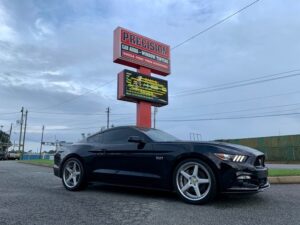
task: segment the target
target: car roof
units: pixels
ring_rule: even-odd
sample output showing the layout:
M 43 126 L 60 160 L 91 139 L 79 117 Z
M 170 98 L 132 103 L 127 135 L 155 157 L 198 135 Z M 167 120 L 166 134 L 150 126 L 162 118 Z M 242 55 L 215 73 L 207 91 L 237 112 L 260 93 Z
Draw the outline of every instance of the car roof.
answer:
M 146 128 L 134 126 L 133 125 L 131 126 L 119 126 L 107 129 L 106 129 L 102 131 L 97 132 L 89 136 L 88 138 L 94 136 L 98 134 L 104 133 L 112 130 L 117 130 L 121 129 L 128 128 L 134 129 L 142 132 L 145 131 L 152 130 L 156 130 L 158 129 L 150 128 Z

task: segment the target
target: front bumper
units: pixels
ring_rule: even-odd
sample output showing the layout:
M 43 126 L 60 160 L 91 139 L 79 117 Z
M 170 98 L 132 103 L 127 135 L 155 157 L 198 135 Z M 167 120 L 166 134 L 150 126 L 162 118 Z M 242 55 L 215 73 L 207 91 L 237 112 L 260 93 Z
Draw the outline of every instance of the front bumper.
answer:
M 268 180 L 268 169 L 265 167 L 256 167 L 252 165 L 246 164 L 242 165 L 234 164 L 236 165 L 231 165 L 232 167 L 226 171 L 223 177 L 223 183 L 224 185 L 222 191 L 224 193 L 254 193 L 262 191 L 270 187 Z
M 251 187 L 244 186 L 246 187 L 240 186 L 238 186 L 229 188 L 225 191 L 222 193 L 255 193 L 263 191 L 266 189 L 268 189 L 270 186 L 269 182 L 268 182 L 261 186 Z

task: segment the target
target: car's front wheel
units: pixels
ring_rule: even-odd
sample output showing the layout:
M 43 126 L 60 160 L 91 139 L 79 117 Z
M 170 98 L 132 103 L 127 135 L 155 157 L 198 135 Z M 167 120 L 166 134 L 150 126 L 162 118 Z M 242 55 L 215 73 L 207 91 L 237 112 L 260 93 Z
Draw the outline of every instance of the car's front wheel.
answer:
M 211 200 L 215 197 L 216 193 L 216 179 L 214 174 L 211 168 L 207 164 L 200 160 L 196 159 L 189 159 L 180 163 L 176 168 L 174 174 L 174 185 L 175 189 L 178 194 L 185 202 L 195 204 L 203 204 Z
M 62 173 L 62 180 L 63 184 L 67 190 L 73 191 L 77 191 L 83 189 L 86 185 L 86 177 L 83 165 L 82 165 L 81 161 L 76 158 L 70 158 L 64 163 Z

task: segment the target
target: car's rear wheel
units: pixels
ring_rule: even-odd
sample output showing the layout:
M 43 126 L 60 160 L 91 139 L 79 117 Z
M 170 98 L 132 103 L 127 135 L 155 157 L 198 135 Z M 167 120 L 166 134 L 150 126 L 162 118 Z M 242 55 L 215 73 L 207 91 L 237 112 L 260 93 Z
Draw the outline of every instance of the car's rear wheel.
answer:
M 62 180 L 63 184 L 67 190 L 73 191 L 77 191 L 83 189 L 86 185 L 86 177 L 83 165 L 82 165 L 81 161 L 76 158 L 70 158 L 64 163 L 62 173 Z
M 174 174 L 174 185 L 175 189 L 178 194 L 185 202 L 195 204 L 203 204 L 211 200 L 215 197 L 216 193 L 216 179 L 214 174 L 211 168 L 207 164 L 200 160 L 196 159 L 189 159 L 180 163 L 176 168 Z

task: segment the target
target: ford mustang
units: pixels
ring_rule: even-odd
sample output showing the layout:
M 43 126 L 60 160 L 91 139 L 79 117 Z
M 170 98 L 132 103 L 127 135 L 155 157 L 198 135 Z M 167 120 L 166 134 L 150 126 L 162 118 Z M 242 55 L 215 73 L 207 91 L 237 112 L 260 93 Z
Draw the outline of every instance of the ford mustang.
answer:
M 181 141 L 169 134 L 157 129 L 140 128 L 132 126 L 124 126 L 109 129 L 95 134 L 80 142 L 60 148 L 54 156 L 54 174 L 62 179 L 62 183 L 67 190 L 74 191 L 80 190 L 86 187 L 88 183 L 99 181 L 103 183 L 143 188 L 176 191 L 183 201 L 194 204 L 203 204 L 213 199 L 217 193 L 256 193 L 270 187 L 267 178 L 267 169 L 264 163 L 265 157 L 262 152 L 248 147 L 218 142 L 193 142 Z

